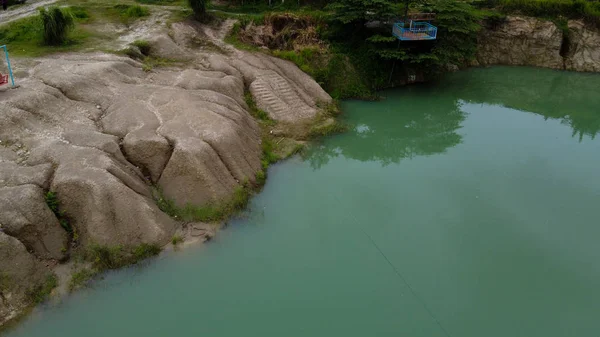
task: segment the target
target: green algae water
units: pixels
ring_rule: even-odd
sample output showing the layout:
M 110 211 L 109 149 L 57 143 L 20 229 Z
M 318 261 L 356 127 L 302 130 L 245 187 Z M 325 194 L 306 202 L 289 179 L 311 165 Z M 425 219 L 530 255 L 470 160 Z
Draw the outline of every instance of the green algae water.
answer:
M 600 336 L 600 136 L 600 76 L 526 68 L 497 67 L 459 72 L 434 85 L 409 87 L 381 93 L 386 99 L 378 102 L 344 101 L 344 118 L 351 131 L 322 141 L 303 155 L 272 166 L 265 189 L 253 199 L 246 215 L 234 220 L 209 244 L 167 253 L 140 266 L 115 272 L 58 303 L 48 303 L 9 333 L 8 337 L 257 336 L 324 336 L 496 337 L 519 336 L 535 337 Z

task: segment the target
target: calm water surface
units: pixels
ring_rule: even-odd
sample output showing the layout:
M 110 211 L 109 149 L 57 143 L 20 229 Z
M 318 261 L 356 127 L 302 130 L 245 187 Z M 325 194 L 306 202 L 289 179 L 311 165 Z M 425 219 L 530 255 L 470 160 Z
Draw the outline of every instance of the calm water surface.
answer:
M 344 102 L 343 107 L 351 132 L 325 140 L 305 155 L 271 167 L 264 191 L 253 199 L 248 216 L 231 222 L 213 243 L 163 255 L 147 265 L 113 273 L 58 304 L 49 304 L 7 335 L 11 337 L 257 336 L 264 337 L 303 336 L 518 337 L 598 337 L 600 332 L 600 136 L 600 76 L 524 68 L 497 68 L 460 72 L 435 85 L 406 88 L 382 93 L 387 99 L 380 102 Z

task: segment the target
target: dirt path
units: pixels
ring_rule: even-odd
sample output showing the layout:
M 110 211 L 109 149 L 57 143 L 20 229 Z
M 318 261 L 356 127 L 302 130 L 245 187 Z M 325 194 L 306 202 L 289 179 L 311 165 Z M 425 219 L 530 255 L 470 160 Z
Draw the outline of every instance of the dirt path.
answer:
M 54 3 L 58 0 L 39 0 L 41 1 L 30 0 L 23 5 L 17 8 L 12 10 L 9 7 L 9 10 L 0 12 L 0 25 L 7 23 L 29 16 L 33 15 L 37 13 L 39 7 L 46 6 Z

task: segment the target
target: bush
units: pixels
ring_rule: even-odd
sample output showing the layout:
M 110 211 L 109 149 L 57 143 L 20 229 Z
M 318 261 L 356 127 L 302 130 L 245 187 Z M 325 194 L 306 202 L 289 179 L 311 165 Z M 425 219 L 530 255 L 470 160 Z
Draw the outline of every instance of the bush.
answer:
M 140 51 L 143 55 L 148 56 L 150 55 L 151 46 L 149 42 L 145 40 L 137 40 L 132 43 L 133 46 L 138 47 Z
M 51 7 L 47 10 L 44 8 L 40 8 L 40 15 L 43 27 L 43 40 L 46 45 L 60 45 L 65 43 L 69 32 L 74 26 L 74 20 L 72 15 L 68 11 L 55 7 Z

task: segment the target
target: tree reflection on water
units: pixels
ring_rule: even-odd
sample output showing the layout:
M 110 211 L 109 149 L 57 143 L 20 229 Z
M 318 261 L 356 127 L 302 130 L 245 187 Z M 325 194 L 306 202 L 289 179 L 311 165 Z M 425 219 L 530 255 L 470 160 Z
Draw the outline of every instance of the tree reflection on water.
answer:
M 456 132 L 465 118 L 464 112 L 460 110 L 461 103 L 449 95 L 440 96 L 434 101 L 423 97 L 427 92 L 421 88 L 414 87 L 392 99 L 387 99 L 376 103 L 370 102 L 352 102 L 353 109 L 360 109 L 353 112 L 353 126 L 350 131 L 332 140 L 326 145 L 314 147 L 307 154 L 307 158 L 313 168 L 319 168 L 331 158 L 340 155 L 362 161 L 376 161 L 384 165 L 397 163 L 406 158 L 442 153 L 461 142 L 461 135 Z M 396 91 L 388 93 L 395 96 L 400 92 Z M 398 105 L 399 100 L 404 103 Z M 377 108 L 377 113 L 372 112 Z
M 341 156 L 362 161 L 376 161 L 384 165 L 398 163 L 403 159 L 442 153 L 461 143 L 462 137 L 458 131 L 466 117 L 461 108 L 462 102 L 497 105 L 541 115 L 546 119 L 558 119 L 573 130 L 573 136 L 582 141 L 586 136 L 594 139 L 600 130 L 600 75 L 575 73 L 523 67 L 495 67 L 488 69 L 472 69 L 452 74 L 438 83 L 425 86 L 414 86 L 381 93 L 388 99 L 378 102 L 367 102 L 355 101 L 345 104 L 347 108 L 352 109 L 352 124 L 349 132 L 331 139 L 324 145 L 312 147 L 305 155 L 312 167 L 316 169 L 327 163 L 333 157 Z

